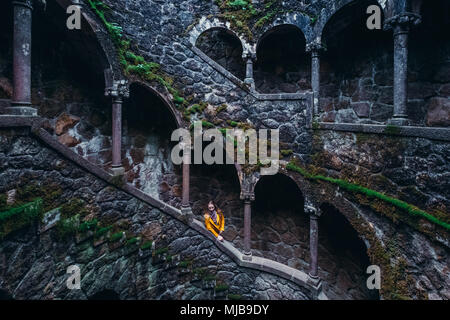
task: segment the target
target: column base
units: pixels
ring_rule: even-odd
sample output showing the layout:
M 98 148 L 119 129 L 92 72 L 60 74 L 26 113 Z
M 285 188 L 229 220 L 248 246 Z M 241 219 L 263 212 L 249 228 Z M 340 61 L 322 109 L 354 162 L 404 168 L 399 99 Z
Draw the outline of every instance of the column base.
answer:
M 254 90 L 255 88 L 255 84 L 254 79 L 250 78 L 246 78 L 244 81 L 245 84 L 249 85 L 250 88 Z
M 5 115 L 26 116 L 36 116 L 38 115 L 37 110 L 36 108 L 29 106 L 20 105 L 14 106 L 13 104 L 13 106 L 5 108 L 4 111 L 5 111 Z
M 406 126 L 410 125 L 410 121 L 405 117 L 395 117 L 390 119 L 389 118 L 388 123 L 389 125 L 402 126 Z
M 193 222 L 193 212 L 190 206 L 182 206 L 181 209 L 181 213 L 186 223 L 190 223 Z
M 321 281 L 320 277 L 311 275 L 312 274 L 308 273 L 308 277 L 307 282 L 311 284 L 315 287 L 318 287 L 320 285 Z
M 110 173 L 114 176 L 123 176 L 125 172 L 125 171 L 124 167 L 120 166 L 121 167 L 111 167 L 110 169 Z
M 252 261 L 252 253 L 250 252 L 244 252 L 242 256 L 242 259 L 246 261 Z

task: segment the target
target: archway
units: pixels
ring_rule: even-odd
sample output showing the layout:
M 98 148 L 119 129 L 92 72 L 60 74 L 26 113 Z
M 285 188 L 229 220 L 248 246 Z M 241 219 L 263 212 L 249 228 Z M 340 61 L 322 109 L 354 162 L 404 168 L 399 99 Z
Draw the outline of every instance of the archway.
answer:
M 252 241 L 252 250 L 254 254 L 268 258 L 288 265 L 301 270 L 307 270 L 309 262 L 309 217 L 304 214 L 304 196 L 295 182 L 290 178 L 280 173 L 273 176 L 263 176 L 255 186 L 255 199 L 252 210 L 252 233 L 251 237 Z
M 343 215 L 333 206 L 326 203 L 320 207 L 322 214 L 319 221 L 319 252 L 318 256 L 319 274 L 323 281 L 324 290 L 328 297 L 332 299 L 347 299 L 351 300 L 358 299 L 379 299 L 379 294 L 378 290 L 368 290 L 366 282 L 369 275 L 366 272 L 368 266 L 371 265 L 367 252 L 367 248 L 364 242 L 359 236 L 357 232 Z
M 171 151 L 176 142 L 171 142 L 171 134 L 179 125 L 173 111 L 166 101 L 149 88 L 139 83 L 132 83 L 130 87 L 130 98 L 125 101 L 123 107 L 123 149 L 122 147 L 126 180 L 134 186 L 151 195 L 173 204 L 177 203 L 176 198 L 181 197 L 181 170 L 180 166 L 174 166 L 170 158 Z
M 245 77 L 245 64 L 242 58 L 243 49 L 241 41 L 234 34 L 227 30 L 222 28 L 213 28 L 202 33 L 198 38 L 196 43 L 196 47 L 203 51 L 206 55 L 237 77 L 243 81 Z
M 267 31 L 260 39 L 257 46 L 257 59 L 254 72 L 255 84 L 258 91 L 262 93 L 278 93 L 282 92 L 291 93 L 311 89 L 311 84 L 310 57 L 305 51 L 306 42 L 305 37 L 299 28 L 293 25 L 279 25 Z
M 450 126 L 450 117 L 445 115 L 445 110 L 449 108 L 450 86 L 450 36 L 448 32 L 450 28 L 450 5 L 449 1 L 441 0 L 423 1 L 421 14 L 422 18 L 422 22 L 411 30 L 409 45 L 410 50 L 409 52 L 408 115 L 413 122 L 420 125 L 437 126 Z
M 0 10 L 0 40 L 2 44 L 0 47 L 0 115 L 3 111 L 3 108 L 7 107 L 7 105 L 12 97 L 13 92 L 12 75 L 12 68 L 13 59 L 12 55 L 13 31 L 13 10 L 11 1 L 5 1 L 1 5 L 2 10 Z
M 342 122 L 349 123 L 363 121 L 384 122 L 392 116 L 393 108 L 393 42 L 391 33 L 380 30 L 369 30 L 366 25 L 368 16 L 366 12 L 368 6 L 379 4 L 374 0 L 352 1 L 340 9 L 329 19 L 324 28 L 322 35 L 322 41 L 327 50 L 321 54 L 320 112 L 322 121 L 329 122 Z

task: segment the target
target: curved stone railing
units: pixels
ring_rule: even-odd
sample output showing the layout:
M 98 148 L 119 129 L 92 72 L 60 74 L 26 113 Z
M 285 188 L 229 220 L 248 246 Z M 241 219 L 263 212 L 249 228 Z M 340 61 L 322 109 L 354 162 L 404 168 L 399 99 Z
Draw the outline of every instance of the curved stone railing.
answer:
M 322 290 L 322 284 L 320 281 L 316 284 L 308 281 L 309 277 L 306 273 L 275 261 L 261 257 L 253 256 L 251 261 L 243 260 L 243 254 L 228 241 L 219 242 L 206 228 L 203 223 L 194 218 L 192 222 L 187 222 L 180 210 L 163 202 L 149 195 L 129 184 L 119 186 L 113 183 L 113 176 L 106 171 L 77 154 L 67 147 L 58 142 L 53 136 L 41 127 L 44 119 L 37 117 L 0 116 L 0 128 L 17 127 L 30 127 L 33 135 L 45 144 L 80 167 L 92 174 L 108 183 L 113 184 L 118 188 L 124 191 L 140 200 L 153 206 L 165 213 L 187 225 L 212 241 L 219 249 L 230 257 L 234 262 L 240 266 L 257 270 L 273 274 L 293 282 L 298 285 L 310 291 L 312 296 L 320 300 L 326 300 L 328 299 Z
M 263 101 L 282 100 L 295 100 L 312 99 L 312 91 L 308 91 L 296 93 L 286 93 L 264 94 L 258 92 L 254 89 L 249 88 L 245 82 L 241 80 L 208 56 L 202 51 L 190 43 L 186 42 L 181 43 L 192 51 L 196 55 L 200 58 L 206 63 L 238 87 L 239 87 L 251 94 L 255 99 Z

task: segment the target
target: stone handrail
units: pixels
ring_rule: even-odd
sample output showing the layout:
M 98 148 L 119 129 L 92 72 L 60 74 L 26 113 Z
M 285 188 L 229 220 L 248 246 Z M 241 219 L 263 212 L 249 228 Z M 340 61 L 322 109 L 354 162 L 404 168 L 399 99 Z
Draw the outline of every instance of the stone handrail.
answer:
M 31 127 L 31 133 L 42 142 L 83 169 L 108 183 L 113 185 L 142 201 L 147 203 L 187 225 L 212 241 L 219 249 L 230 257 L 234 262 L 240 266 L 257 270 L 273 274 L 293 282 L 298 285 L 310 291 L 312 296 L 320 300 L 328 300 L 322 289 L 322 283 L 314 284 L 308 281 L 308 275 L 303 272 L 272 260 L 257 256 L 253 256 L 251 261 L 244 260 L 240 251 L 229 242 L 225 240 L 220 242 L 205 228 L 204 224 L 196 219 L 188 223 L 180 210 L 163 202 L 149 195 L 129 184 L 118 185 L 113 182 L 113 176 L 106 171 L 77 154 L 67 147 L 58 142 L 53 136 L 41 127 L 43 119 L 38 117 L 30 117 L 0 116 L 0 128 L 17 127 Z

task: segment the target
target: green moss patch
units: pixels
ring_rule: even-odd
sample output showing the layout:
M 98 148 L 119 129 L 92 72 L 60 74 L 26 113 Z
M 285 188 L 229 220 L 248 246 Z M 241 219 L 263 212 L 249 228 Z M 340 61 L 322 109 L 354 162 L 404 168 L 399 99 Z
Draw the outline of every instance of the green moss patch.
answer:
M 0 241 L 9 234 L 20 229 L 30 225 L 35 222 L 38 221 L 41 216 L 42 212 L 42 199 L 39 198 L 34 201 L 8 210 L 0 213 Z
M 360 186 L 356 184 L 345 181 L 345 180 L 328 177 L 321 175 L 316 175 L 309 172 L 307 170 L 296 165 L 291 162 L 287 164 L 286 169 L 297 172 L 306 178 L 311 180 L 328 182 L 338 186 L 345 190 L 349 191 L 349 192 L 362 194 L 369 198 L 374 198 L 385 202 L 405 212 L 414 217 L 418 217 L 423 218 L 433 223 L 442 227 L 447 230 L 450 230 L 450 224 L 440 220 L 434 216 L 410 204 L 398 199 L 390 197 L 384 194 L 368 188 Z

